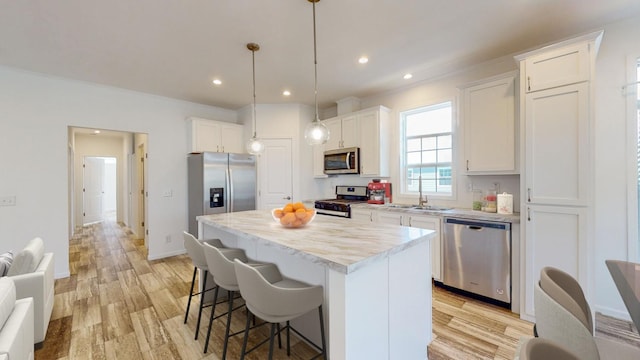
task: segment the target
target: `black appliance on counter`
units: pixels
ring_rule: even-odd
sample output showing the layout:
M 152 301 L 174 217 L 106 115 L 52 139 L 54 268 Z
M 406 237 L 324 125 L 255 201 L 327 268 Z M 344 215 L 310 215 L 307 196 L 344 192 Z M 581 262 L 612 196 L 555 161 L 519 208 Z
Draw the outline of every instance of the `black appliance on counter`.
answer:
M 351 217 L 351 204 L 358 203 L 366 203 L 369 197 L 367 186 L 336 186 L 336 198 L 334 199 L 316 200 L 314 204 L 317 213 L 320 214 L 344 217 L 349 218 Z

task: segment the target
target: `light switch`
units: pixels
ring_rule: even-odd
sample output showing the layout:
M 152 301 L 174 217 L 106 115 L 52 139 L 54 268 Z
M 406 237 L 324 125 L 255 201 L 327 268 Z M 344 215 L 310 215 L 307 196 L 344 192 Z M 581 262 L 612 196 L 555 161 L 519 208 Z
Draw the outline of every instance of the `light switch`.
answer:
M 0 197 L 0 206 L 15 206 L 16 204 L 16 197 L 14 196 L 2 196 L 4 197 Z
M 170 188 L 169 190 L 165 190 L 163 193 L 163 197 L 171 197 L 172 195 L 172 191 Z

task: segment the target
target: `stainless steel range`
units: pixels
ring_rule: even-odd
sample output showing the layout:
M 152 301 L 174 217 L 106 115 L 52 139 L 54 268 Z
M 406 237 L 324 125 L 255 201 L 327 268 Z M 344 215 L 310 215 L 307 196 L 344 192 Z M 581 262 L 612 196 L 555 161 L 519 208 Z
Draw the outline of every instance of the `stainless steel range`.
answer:
M 368 190 L 367 186 L 336 186 L 336 198 L 334 199 L 316 200 L 314 206 L 316 208 L 317 213 L 321 214 L 351 218 L 351 204 L 358 203 L 365 203 L 368 199 Z

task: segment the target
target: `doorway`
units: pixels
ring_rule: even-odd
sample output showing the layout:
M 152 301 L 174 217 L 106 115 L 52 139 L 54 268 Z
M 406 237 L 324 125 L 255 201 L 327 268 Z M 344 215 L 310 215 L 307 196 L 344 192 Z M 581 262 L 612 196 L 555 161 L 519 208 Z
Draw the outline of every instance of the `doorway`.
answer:
M 117 179 L 117 159 L 114 157 L 103 157 L 85 156 L 83 160 L 83 172 L 82 176 L 83 190 L 82 197 L 83 195 L 83 225 L 86 225 L 98 222 L 109 221 L 115 222 L 117 218 L 117 201 L 116 197 Z

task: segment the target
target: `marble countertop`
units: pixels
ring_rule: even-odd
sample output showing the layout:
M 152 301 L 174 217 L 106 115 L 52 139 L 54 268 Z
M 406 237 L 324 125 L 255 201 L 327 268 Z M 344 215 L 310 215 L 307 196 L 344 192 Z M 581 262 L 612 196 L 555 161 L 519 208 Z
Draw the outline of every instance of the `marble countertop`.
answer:
M 345 218 L 317 215 L 312 222 L 301 228 L 286 228 L 275 222 L 269 210 L 254 210 L 239 212 L 198 216 L 197 220 L 201 223 L 246 238 L 256 241 L 264 245 L 278 247 L 290 253 L 346 274 L 353 272 L 362 267 L 430 239 L 434 236 L 434 231 L 430 230 L 384 224 L 380 224 Z
M 493 221 L 513 223 L 520 223 L 520 213 L 506 214 L 501 214 L 478 211 L 474 211 L 470 209 L 463 209 L 455 208 L 448 210 L 426 210 L 401 207 L 393 207 L 385 205 L 381 205 L 361 203 L 351 205 L 352 208 L 358 208 L 396 212 L 401 212 L 410 214 L 435 216 L 444 217 L 450 217 L 463 218 L 473 220 Z

